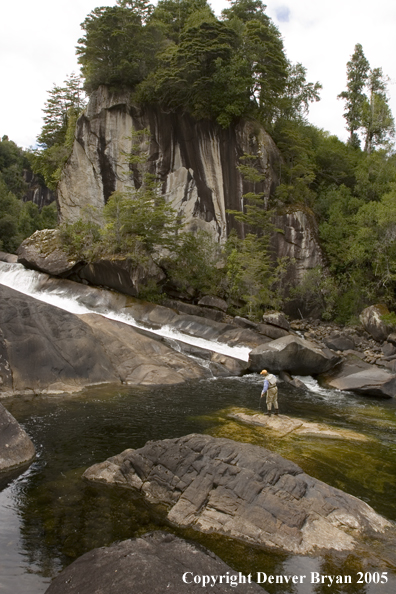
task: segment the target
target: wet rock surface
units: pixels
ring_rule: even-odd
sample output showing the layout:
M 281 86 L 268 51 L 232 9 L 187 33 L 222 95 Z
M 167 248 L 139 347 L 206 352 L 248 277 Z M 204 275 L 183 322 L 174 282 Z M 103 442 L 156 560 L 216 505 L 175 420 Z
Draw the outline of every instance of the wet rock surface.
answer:
M 14 417 L 10 414 L 2 404 L 0 404 L 0 473 L 7 471 L 28 463 L 35 457 L 35 448 L 30 438 L 22 427 L 18 423 Z
M 92 550 L 75 561 L 57 577 L 46 591 L 46 594 L 161 594 L 167 592 L 174 594 L 190 594 L 199 591 L 209 591 L 215 594 L 232 594 L 236 588 L 226 583 L 211 585 L 204 589 L 201 584 L 183 582 L 183 576 L 187 571 L 186 582 L 192 582 L 193 576 L 226 576 L 229 571 L 229 576 L 239 576 L 236 572 L 213 553 L 201 546 L 188 542 L 169 533 L 159 531 L 146 534 L 139 538 L 124 541 L 111 546 Z M 249 594 L 266 594 L 266 591 L 255 583 L 238 584 L 237 591 Z
M 193 528 L 203 532 L 216 532 L 257 545 L 273 547 L 292 553 L 305 554 L 321 549 L 352 550 L 361 536 L 384 531 L 390 524 L 364 502 L 307 475 L 300 467 L 276 454 L 258 446 L 194 434 L 179 438 L 149 442 L 139 450 L 128 450 L 88 469 L 83 475 L 85 479 L 138 490 L 151 502 L 161 503 L 168 507 L 167 520 L 180 526 Z
M 329 372 L 321 376 L 320 381 L 326 386 L 338 389 L 342 391 L 351 391 L 359 395 L 386 398 L 396 397 L 396 375 L 389 371 L 367 363 L 350 353 L 342 363 Z
M 0 388 L 2 396 L 17 394 L 74 392 L 85 386 L 102 383 L 123 383 L 150 385 L 180 383 L 186 380 L 205 377 L 208 372 L 188 357 L 169 348 L 159 339 L 122 323 L 109 320 L 97 314 L 87 314 L 78 316 L 37 300 L 4 286 L 0 286 L 0 321 L 1 327 L 0 346 L 2 381 Z
M 310 422 L 280 414 L 276 415 L 267 416 L 261 413 L 251 414 L 241 411 L 235 411 L 230 413 L 226 416 L 250 425 L 262 426 L 280 437 L 295 435 L 313 436 L 334 439 L 342 439 L 362 441 L 368 441 L 367 437 L 363 435 L 347 429 L 336 429 L 325 424 Z

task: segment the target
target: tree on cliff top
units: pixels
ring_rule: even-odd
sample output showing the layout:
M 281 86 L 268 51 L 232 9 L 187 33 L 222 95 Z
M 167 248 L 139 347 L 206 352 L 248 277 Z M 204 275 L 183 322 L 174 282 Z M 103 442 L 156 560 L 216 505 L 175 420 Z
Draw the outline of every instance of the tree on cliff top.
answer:
M 289 117 L 298 95 L 291 88 L 298 78 L 286 58 L 280 33 L 265 12 L 265 7 L 260 0 L 235 0 L 223 13 L 221 19 L 217 18 L 206 0 L 160 0 L 155 8 L 145 0 L 119 1 L 116 6 L 96 8 L 87 17 L 82 25 L 85 34 L 79 41 L 77 49 L 87 92 L 91 92 L 103 83 L 115 89 L 126 88 L 136 91 L 136 101 L 166 105 L 169 109 L 186 108 L 195 118 L 210 118 L 225 127 L 240 116 L 253 116 L 271 124 L 288 105 Z M 306 84 L 300 77 L 300 84 L 305 90 L 305 94 L 300 93 L 300 103 L 317 99 L 318 86 Z

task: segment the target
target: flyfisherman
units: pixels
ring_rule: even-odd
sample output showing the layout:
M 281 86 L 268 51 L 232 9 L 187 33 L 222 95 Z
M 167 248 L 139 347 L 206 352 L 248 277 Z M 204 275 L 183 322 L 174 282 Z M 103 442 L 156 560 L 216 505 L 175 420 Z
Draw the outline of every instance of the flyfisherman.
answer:
M 262 370 L 259 374 L 264 376 L 264 381 L 263 388 L 261 394 L 262 399 L 266 394 L 266 400 L 267 410 L 266 415 L 271 416 L 272 405 L 274 405 L 274 414 L 277 415 L 279 414 L 278 405 L 278 401 L 277 397 L 278 393 L 278 389 L 276 383 L 277 381 L 275 376 L 266 370 Z

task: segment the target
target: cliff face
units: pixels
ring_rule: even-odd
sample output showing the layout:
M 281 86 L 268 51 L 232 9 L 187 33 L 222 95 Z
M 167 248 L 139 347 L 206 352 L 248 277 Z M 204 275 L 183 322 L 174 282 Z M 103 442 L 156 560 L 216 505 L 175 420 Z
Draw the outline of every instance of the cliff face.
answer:
M 277 183 L 276 165 L 279 161 L 279 153 L 273 141 L 263 128 L 253 122 L 243 122 L 225 131 L 209 121 L 195 121 L 187 114 L 166 113 L 158 108 L 148 107 L 137 107 L 130 102 L 128 93 L 112 95 L 104 86 L 93 94 L 86 110 L 77 123 L 76 136 L 72 154 L 63 172 L 58 192 L 61 220 L 75 221 L 88 204 L 100 210 L 114 190 L 122 190 L 139 182 L 123 154 L 131 151 L 133 130 L 150 129 L 152 139 L 149 149 L 148 168 L 151 173 L 155 173 L 163 183 L 163 193 L 176 210 L 183 215 L 190 229 L 207 229 L 222 242 L 234 224 L 225 209 L 241 210 L 242 194 L 249 191 L 249 185 L 243 181 L 237 167 L 241 156 L 245 153 L 258 154 L 261 168 L 266 177 L 258 191 L 263 191 L 267 198 Z
M 234 226 L 243 237 L 244 227 L 227 214 L 226 210 L 241 210 L 243 206 L 242 195 L 254 189 L 243 179 L 237 167 L 244 153 L 256 154 L 265 179 L 261 184 L 256 184 L 254 191 L 263 192 L 267 200 L 277 186 L 279 165 L 281 157 L 276 145 L 260 124 L 250 121 L 241 121 L 238 125 L 225 130 L 208 120 L 196 121 L 186 113 L 167 113 L 159 108 L 136 106 L 131 102 L 129 93 L 111 94 L 106 87 L 100 87 L 92 96 L 85 112 L 78 120 L 72 154 L 64 168 L 58 190 L 59 211 L 61 220 L 76 221 L 88 206 L 96 207 L 91 216 L 98 215 L 113 191 L 139 185 L 139 171 L 133 170 L 126 157 L 132 150 L 131 132 L 149 128 L 152 137 L 148 151 L 147 169 L 162 181 L 162 190 L 167 200 L 184 218 L 188 230 L 206 229 L 222 243 Z M 314 220 L 302 210 L 296 207 L 285 214 L 278 215 L 273 223 L 282 232 L 273 234 L 272 245 L 274 258 L 286 256 L 294 260 L 288 275 L 288 283 L 295 284 L 299 282 L 307 270 L 322 264 L 322 254 L 316 237 Z

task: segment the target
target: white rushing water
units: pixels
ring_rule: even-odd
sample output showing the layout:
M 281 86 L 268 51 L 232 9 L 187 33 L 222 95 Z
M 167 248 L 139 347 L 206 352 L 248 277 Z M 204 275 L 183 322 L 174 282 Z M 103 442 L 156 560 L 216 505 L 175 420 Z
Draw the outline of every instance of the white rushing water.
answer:
M 148 327 L 134 319 L 131 315 L 124 312 L 118 312 L 105 305 L 100 308 L 84 303 L 84 295 L 81 295 L 81 288 L 85 286 L 75 283 L 75 292 L 73 293 L 73 282 L 58 280 L 59 287 L 54 278 L 51 284 L 52 277 L 46 274 L 27 269 L 20 264 L 13 264 L 0 262 L 0 284 L 4 285 L 31 297 L 60 308 L 74 314 L 97 313 L 107 318 L 138 328 L 143 329 L 157 335 L 238 359 L 248 362 L 249 354 L 251 349 L 247 347 L 233 347 L 224 343 L 184 334 L 167 325 L 157 329 Z M 99 303 L 102 290 L 89 287 L 91 295 L 97 291 Z M 65 281 L 68 287 L 64 286 Z

